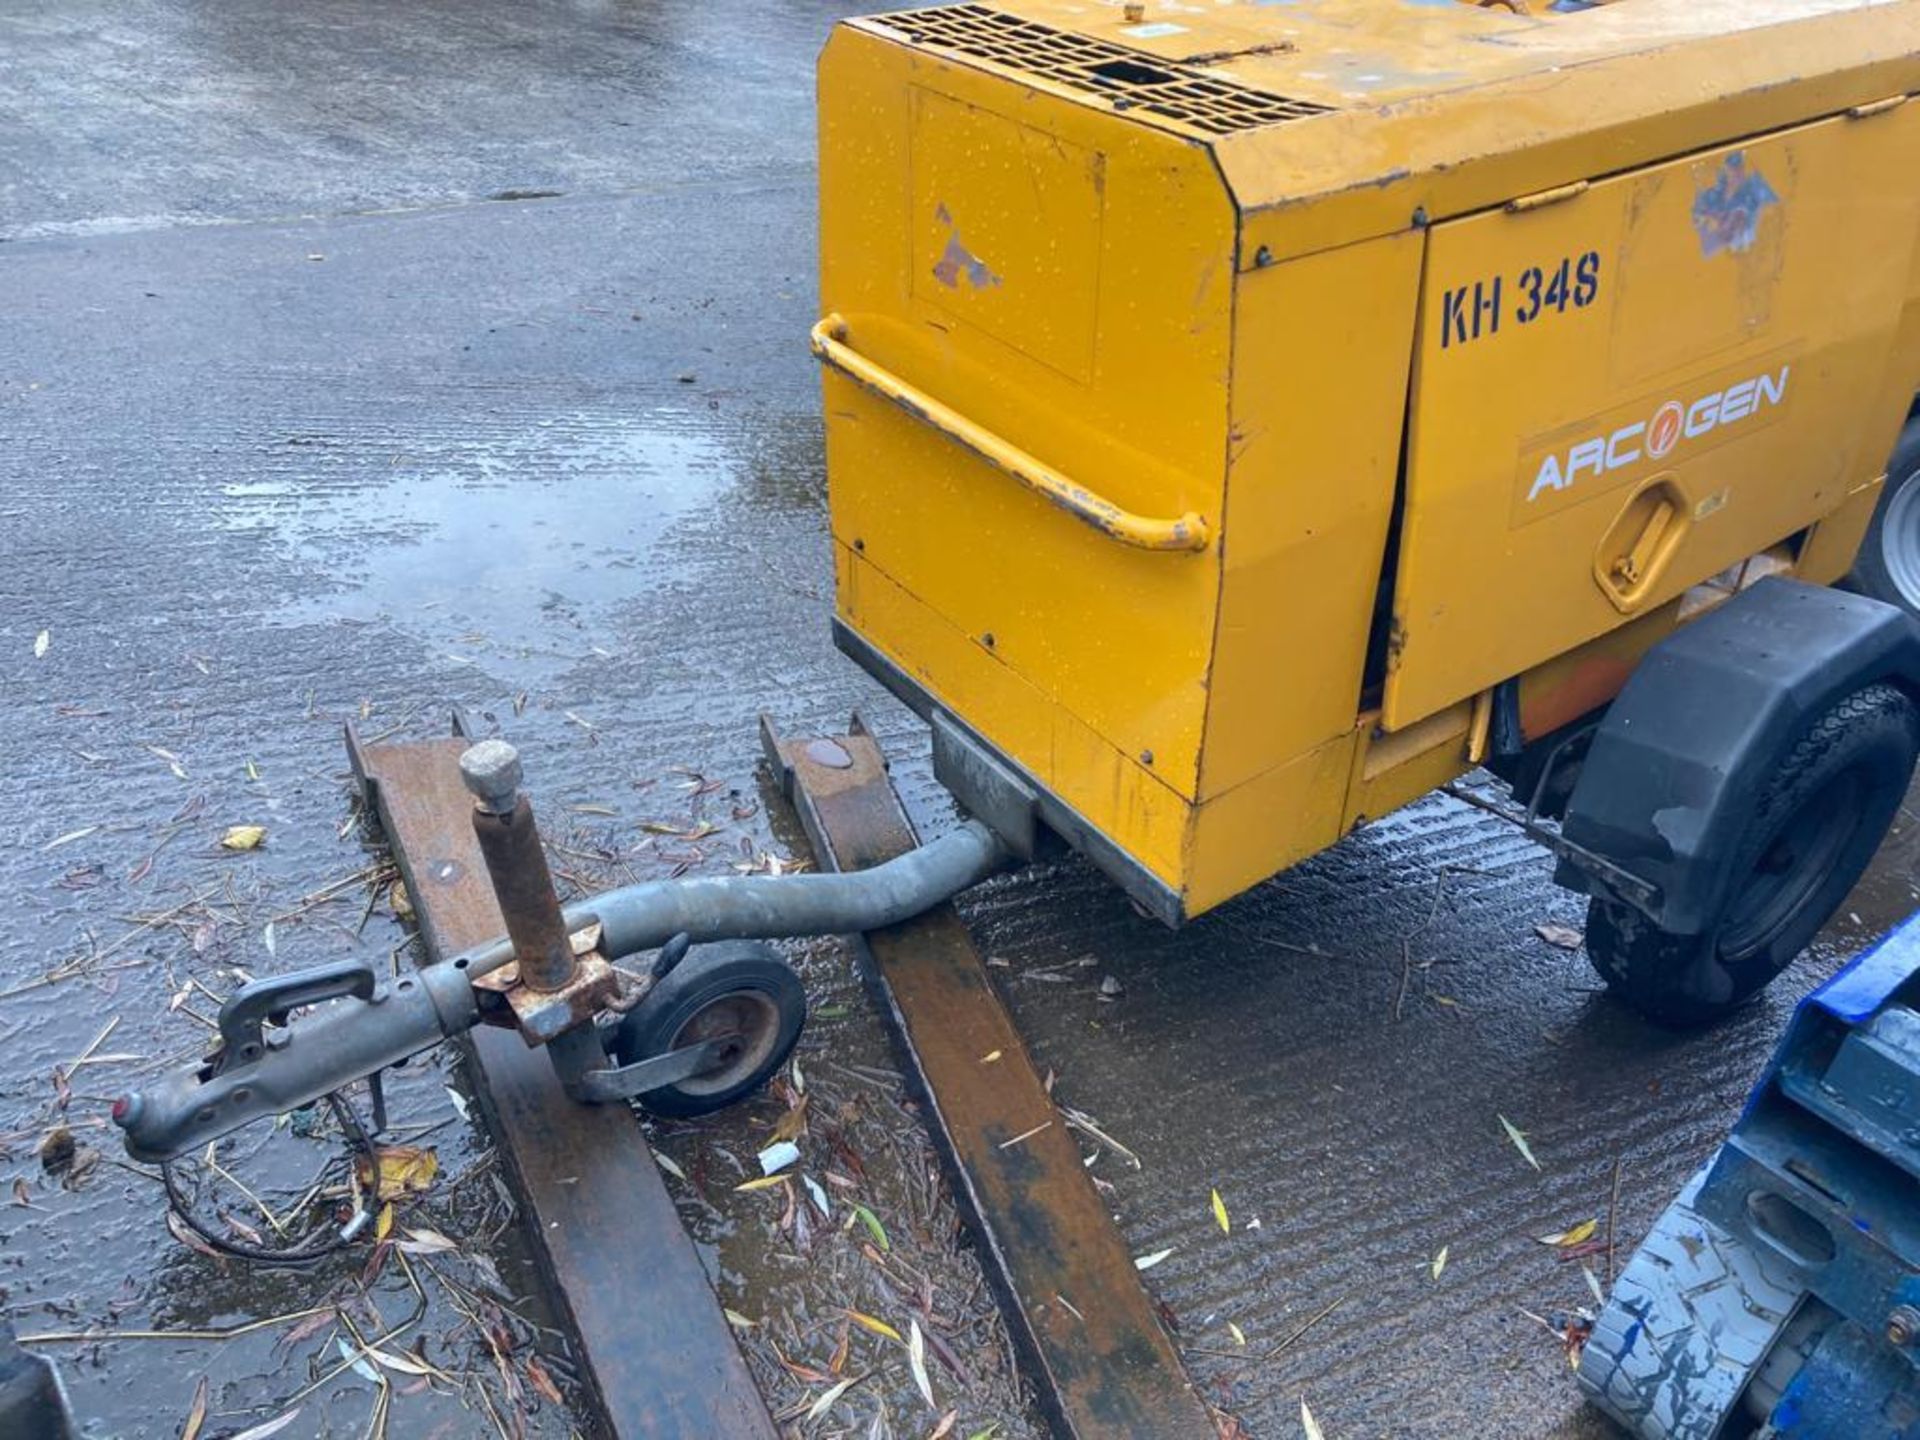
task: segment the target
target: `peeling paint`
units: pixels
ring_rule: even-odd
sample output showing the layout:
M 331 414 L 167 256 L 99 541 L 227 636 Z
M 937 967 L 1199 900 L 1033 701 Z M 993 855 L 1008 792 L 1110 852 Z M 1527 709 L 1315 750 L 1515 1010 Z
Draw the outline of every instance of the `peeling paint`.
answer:
M 975 290 L 996 287 L 1002 283 L 1001 277 L 966 247 L 947 207 L 942 203 L 936 209 L 936 220 L 948 228 L 949 233 L 943 253 L 931 272 L 939 282 L 951 289 L 957 289 L 963 276 Z
M 1755 242 L 1762 213 L 1768 207 L 1779 203 L 1780 197 L 1758 169 L 1747 164 L 1744 151 L 1735 150 L 1726 155 L 1712 181 L 1697 194 L 1692 209 L 1692 221 L 1699 236 L 1703 256 L 1710 258 L 1724 251 L 1739 254 L 1747 252 Z

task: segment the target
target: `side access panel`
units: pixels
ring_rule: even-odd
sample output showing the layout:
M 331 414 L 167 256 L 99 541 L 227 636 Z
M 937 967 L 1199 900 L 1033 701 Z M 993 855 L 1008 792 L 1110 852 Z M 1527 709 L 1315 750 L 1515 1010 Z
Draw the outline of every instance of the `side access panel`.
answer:
M 1920 105 L 1909 103 L 1861 118 L 1836 117 L 1439 225 L 1431 230 L 1412 392 L 1407 488 L 1382 720 L 1396 730 L 1657 608 L 1693 584 L 1813 524 L 1879 471 L 1892 415 L 1879 416 L 1882 377 L 1904 301 L 1920 208 Z

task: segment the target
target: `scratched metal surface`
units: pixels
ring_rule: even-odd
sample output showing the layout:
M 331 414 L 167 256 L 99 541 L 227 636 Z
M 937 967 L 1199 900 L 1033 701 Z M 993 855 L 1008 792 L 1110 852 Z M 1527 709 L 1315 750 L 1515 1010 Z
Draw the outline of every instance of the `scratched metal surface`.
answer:
M 190 6 L 179 0 L 63 5 L 0 6 L 0 331 L 0 689 L 8 698 L 0 963 L 9 984 L 228 873 L 269 912 L 369 858 L 351 829 L 338 723 L 432 735 L 449 703 L 522 741 L 539 801 L 597 843 L 688 812 L 673 765 L 721 780 L 704 867 L 799 839 L 770 820 L 753 719 L 770 709 L 793 731 L 869 713 L 923 830 L 951 818 L 925 771 L 925 734 L 828 646 L 830 576 L 812 365 L 811 60 L 835 6 L 723 4 Z M 1303 1392 L 1331 1438 L 1592 1435 L 1554 1341 L 1523 1316 L 1578 1304 L 1585 1285 L 1530 1237 L 1603 1212 L 1615 1154 L 1625 1161 L 1619 1230 L 1631 1242 L 1726 1126 L 1796 993 L 1913 902 L 1913 817 L 1841 922 L 1770 1003 L 1703 1037 L 1654 1032 L 1594 997 L 1584 960 L 1543 945 L 1532 924 L 1579 917 L 1540 859 L 1492 822 L 1435 799 L 1174 936 L 1155 929 L 1077 862 L 997 882 L 964 908 L 1037 1058 L 1145 1167 L 1096 1161 L 1134 1252 L 1173 1250 L 1147 1277 L 1177 1316 L 1195 1378 L 1261 1436 L 1296 1434 Z M 230 1321 L 294 1308 L 302 1282 L 219 1268 L 167 1242 L 146 1184 L 110 1168 L 77 1194 L 46 1185 L 17 1139 L 0 1177 L 30 1181 L 33 1209 L 0 1204 L 0 1287 L 21 1328 Z M 0 1134 L 39 1133 L 55 1067 L 77 1056 L 112 1012 L 129 1047 L 153 1055 L 196 1039 L 168 1002 L 172 948 L 126 949 L 139 966 L 0 1003 Z M 229 1430 L 267 1417 L 281 1377 L 269 1335 L 258 1344 L 101 1345 L 62 1354 L 79 1408 L 123 1437 L 176 1434 L 198 1372 L 220 1376 L 215 1405 Z M 735 1208 L 717 1184 L 718 1204 L 681 1203 L 727 1304 L 830 1352 L 833 1293 L 812 1288 L 761 1209 Z M 831 1067 L 887 1064 L 884 1036 L 835 946 L 800 955 L 821 1019 L 806 1042 L 810 1073 L 856 1090 Z M 277 964 L 399 944 L 384 917 L 355 942 L 347 924 L 284 924 Z M 849 1391 L 846 1420 L 915 1419 L 911 1383 L 875 1340 L 876 1380 Z M 689 1164 L 711 1144 L 750 1157 L 766 1111 L 660 1140 Z M 469 1434 L 470 1412 L 419 1395 L 396 1414 L 408 1434 Z M 364 1385 L 309 1414 L 316 1434 L 358 1434 L 367 1416 Z M 1035 1434 L 1017 1396 L 993 1390 L 967 1421 Z M 263 853 L 223 860 L 219 829 L 254 820 L 273 829 Z M 1531 1135 L 1543 1172 L 1527 1169 L 1497 1127 L 1503 1113 Z M 114 1074 L 75 1087 L 74 1114 L 99 1119 Z M 257 928 L 230 939 L 233 962 L 268 966 Z M 1243 1364 L 1226 1320 L 1261 1354 L 1327 1314 L 1271 1359 Z M 533 1288 L 509 1232 L 494 1252 L 507 1278 Z M 170 818 L 198 796 L 200 807 L 142 872 Z M 1217 1185 L 1236 1228 L 1221 1236 L 1207 1209 Z M 1405 936 L 1416 976 L 1395 1021 Z M 877 1139 L 875 1171 L 913 1172 Z M 410 1084 L 444 1106 L 438 1070 Z M 518 204 L 484 195 L 563 190 Z

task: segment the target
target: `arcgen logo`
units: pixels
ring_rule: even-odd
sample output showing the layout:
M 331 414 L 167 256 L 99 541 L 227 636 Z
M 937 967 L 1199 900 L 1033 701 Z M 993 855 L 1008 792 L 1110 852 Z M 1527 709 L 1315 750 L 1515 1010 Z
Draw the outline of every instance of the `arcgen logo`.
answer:
M 1649 419 L 1625 425 L 1607 435 L 1583 439 L 1564 451 L 1549 452 L 1542 461 L 1526 497 L 1531 503 L 1544 492 L 1558 493 L 1573 487 L 1583 475 L 1602 476 L 1625 468 L 1645 459 L 1662 460 L 1684 440 L 1697 440 L 1717 430 L 1783 404 L 1792 367 L 1783 365 L 1778 372 L 1746 379 L 1686 403 L 1671 398 L 1654 411 Z

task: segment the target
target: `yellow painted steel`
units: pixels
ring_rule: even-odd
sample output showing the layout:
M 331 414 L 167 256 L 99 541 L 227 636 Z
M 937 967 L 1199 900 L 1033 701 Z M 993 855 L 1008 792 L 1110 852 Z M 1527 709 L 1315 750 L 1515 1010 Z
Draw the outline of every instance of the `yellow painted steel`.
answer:
M 860 355 L 849 342 L 846 324 L 839 315 L 829 315 L 816 324 L 811 334 L 813 352 L 822 362 L 923 422 L 1067 512 L 1120 543 L 1144 550 L 1198 551 L 1206 549 L 1210 534 L 1205 519 L 1191 511 L 1172 519 L 1137 516 L 1090 489 L 1076 483 Z
M 1490 735 L 1493 687 L 1514 681 L 1523 732 L 1535 737 L 1606 704 L 1649 644 L 1759 572 L 1748 556 L 1824 583 L 1844 574 L 1870 513 L 1882 461 L 1920 381 L 1920 103 L 1920 0 L 1624 0 L 1569 15 L 1401 0 L 1119 5 L 1013 0 L 945 6 L 843 23 L 820 60 L 822 363 L 839 617 L 904 683 L 961 720 L 1068 811 L 1102 864 L 1195 915 L 1462 771 Z

